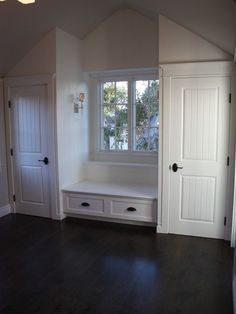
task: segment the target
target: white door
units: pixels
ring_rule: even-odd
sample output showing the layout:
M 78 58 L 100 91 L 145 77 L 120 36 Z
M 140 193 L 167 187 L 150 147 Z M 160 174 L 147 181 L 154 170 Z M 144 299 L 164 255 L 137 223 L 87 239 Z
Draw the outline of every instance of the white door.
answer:
M 15 200 L 15 208 L 17 213 L 46 217 L 50 217 L 49 177 L 47 160 L 48 156 L 47 114 L 48 106 L 47 89 L 45 85 L 29 86 L 10 88 L 11 114 L 12 137 L 13 149 L 13 168 Z
M 229 129 L 229 114 L 230 106 L 229 101 L 230 83 L 230 79 L 225 77 L 211 78 L 180 78 L 172 80 L 171 95 L 171 119 L 170 142 L 170 157 L 171 163 L 170 168 L 169 229 L 170 233 L 215 238 L 224 238 L 224 220 L 226 203 L 227 183 L 227 164 Z M 176 165 L 181 168 L 175 169 Z

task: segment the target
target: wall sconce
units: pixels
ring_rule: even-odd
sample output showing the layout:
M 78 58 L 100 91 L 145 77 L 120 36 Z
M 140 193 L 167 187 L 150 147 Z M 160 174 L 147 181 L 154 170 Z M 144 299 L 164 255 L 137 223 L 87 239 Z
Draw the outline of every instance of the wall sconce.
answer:
M 79 93 L 79 96 L 77 93 L 76 96 L 74 98 L 74 113 L 78 113 L 80 112 L 78 111 L 83 109 L 83 107 L 85 99 L 85 93 Z

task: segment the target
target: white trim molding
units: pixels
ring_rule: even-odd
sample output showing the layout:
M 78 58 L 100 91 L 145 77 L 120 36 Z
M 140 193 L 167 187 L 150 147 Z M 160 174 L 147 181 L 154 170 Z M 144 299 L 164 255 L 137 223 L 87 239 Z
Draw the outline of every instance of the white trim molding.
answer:
M 92 78 L 102 79 L 100 78 L 107 79 L 111 78 L 113 79 L 114 77 L 118 78 L 123 77 L 128 78 L 126 77 L 131 78 L 135 77 L 135 78 L 147 76 L 150 77 L 150 75 L 157 76 L 158 78 L 159 74 L 159 69 L 158 67 L 156 68 L 149 68 L 133 69 L 129 69 L 109 70 L 103 71 L 87 72 L 87 74 Z
M 90 92 L 91 96 L 90 103 L 91 104 L 90 111 L 91 124 L 90 133 L 90 159 L 94 161 L 121 162 L 127 163 L 131 160 L 135 163 L 144 163 L 157 164 L 158 151 L 139 151 L 135 150 L 135 134 L 134 130 L 136 125 L 135 120 L 135 109 L 133 105 L 134 101 L 135 87 L 134 83 L 138 80 L 159 80 L 159 68 L 149 68 L 147 69 L 138 69 L 118 70 L 94 72 L 89 73 L 91 79 L 90 82 Z M 103 126 L 102 105 L 102 95 L 103 83 L 109 81 L 119 81 L 117 80 L 127 81 L 128 87 L 128 122 L 127 126 L 128 130 L 128 150 L 116 150 L 104 149 L 103 144 L 102 132 Z
M 2 207 L 0 207 L 0 218 L 1 218 L 11 213 L 11 207 L 9 203 L 8 205 L 6 205 Z
M 211 62 L 200 62 L 182 63 L 164 64 L 160 64 L 160 68 L 162 71 L 162 77 L 169 77 L 173 78 L 178 77 L 193 77 L 216 76 L 232 76 L 232 69 L 233 63 L 230 61 L 213 61 Z
M 231 151 L 233 168 L 231 170 L 231 179 L 233 182 L 231 187 L 234 194 L 233 203 L 232 201 L 233 211 L 231 216 L 232 222 L 232 229 L 228 231 L 230 232 L 231 230 L 231 247 L 236 247 L 236 173 L 235 169 L 236 155 L 235 149 L 236 137 L 236 89 L 236 64 L 234 64 L 233 69 L 232 89 L 231 110 L 231 118 L 233 126 L 231 131 L 232 135 L 231 144 Z M 236 284 L 235 282 L 235 286 L 236 288 Z

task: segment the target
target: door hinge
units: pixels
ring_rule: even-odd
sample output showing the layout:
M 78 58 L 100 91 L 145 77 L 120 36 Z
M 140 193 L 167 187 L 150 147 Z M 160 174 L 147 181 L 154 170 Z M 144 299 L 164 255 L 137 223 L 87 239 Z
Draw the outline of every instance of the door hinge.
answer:
M 228 155 L 227 160 L 227 166 L 229 166 L 230 162 L 230 157 Z
M 224 218 L 224 226 L 226 226 L 227 220 L 226 215 Z
M 232 94 L 230 92 L 229 95 L 229 103 L 231 103 Z
M 11 101 L 9 99 L 8 103 L 8 107 L 11 108 Z
M 13 148 L 11 148 L 10 151 L 10 155 L 13 156 Z
M 16 202 L 16 197 L 17 196 L 13 195 L 13 202 Z

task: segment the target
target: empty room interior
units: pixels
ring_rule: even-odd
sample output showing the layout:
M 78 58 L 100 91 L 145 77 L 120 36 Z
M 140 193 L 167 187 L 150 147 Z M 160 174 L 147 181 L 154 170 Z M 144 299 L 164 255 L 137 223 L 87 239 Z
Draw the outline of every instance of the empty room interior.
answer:
M 61 313 L 70 314 L 236 314 L 236 269 L 234 265 L 234 249 L 236 245 L 236 188 L 235 165 L 236 120 L 236 0 L 144 0 L 0 0 L 0 239 L 0 314 L 46 314 Z

